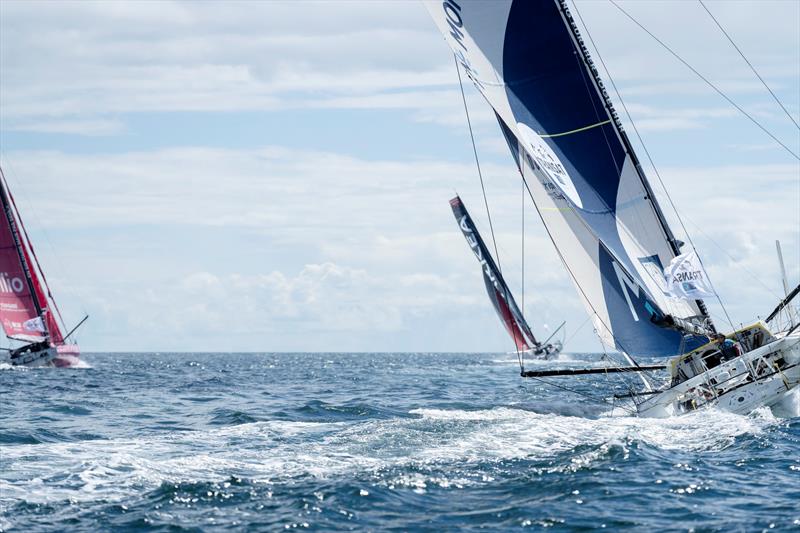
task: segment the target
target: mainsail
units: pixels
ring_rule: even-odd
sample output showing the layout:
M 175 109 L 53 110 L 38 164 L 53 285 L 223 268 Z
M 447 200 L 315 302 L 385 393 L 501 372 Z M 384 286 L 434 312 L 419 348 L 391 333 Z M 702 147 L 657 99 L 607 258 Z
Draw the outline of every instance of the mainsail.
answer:
M 7 336 L 24 340 L 39 341 L 47 338 L 56 345 L 64 342 L 60 327 L 51 311 L 46 291 L 37 272 L 38 264 L 32 256 L 33 252 L 23 228 L 4 176 L 0 169 L 0 205 L 2 212 L 0 219 L 0 322 Z
M 471 249 L 477 258 L 482 268 L 484 283 L 490 299 L 497 313 L 515 344 L 517 349 L 521 351 L 527 351 L 538 348 L 540 344 L 535 338 L 505 281 L 497 265 L 491 255 L 459 196 L 455 196 L 450 202 L 453 213 L 460 228 Z
M 662 269 L 680 253 L 681 243 L 674 238 L 640 165 L 563 0 L 476 0 L 467 2 L 426 0 L 427 8 L 468 76 L 493 108 L 510 149 L 545 226 L 584 303 L 603 342 L 630 355 L 668 356 L 683 353 L 708 340 L 689 332 L 706 332 L 703 323 L 711 325 L 702 302 L 675 299 L 667 293 Z

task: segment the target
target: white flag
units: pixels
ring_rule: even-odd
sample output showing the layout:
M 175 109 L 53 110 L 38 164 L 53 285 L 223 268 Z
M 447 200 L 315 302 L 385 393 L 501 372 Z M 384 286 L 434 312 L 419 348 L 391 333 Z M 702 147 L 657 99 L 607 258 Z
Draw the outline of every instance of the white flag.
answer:
M 681 255 L 674 258 L 664 272 L 668 291 L 673 297 L 685 299 L 696 299 L 715 296 L 716 294 L 713 290 L 696 252 L 692 251 Z
M 23 328 L 27 331 L 38 332 L 45 333 L 46 331 L 44 323 L 41 317 L 36 317 L 23 322 Z

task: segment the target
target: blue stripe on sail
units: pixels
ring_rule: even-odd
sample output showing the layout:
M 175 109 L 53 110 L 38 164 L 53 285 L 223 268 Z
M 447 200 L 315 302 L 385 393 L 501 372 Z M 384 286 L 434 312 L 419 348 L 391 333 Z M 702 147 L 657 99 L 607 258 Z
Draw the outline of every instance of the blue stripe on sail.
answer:
M 616 212 L 620 177 L 626 154 L 614 128 L 608 121 L 609 116 L 575 47 L 555 1 L 516 1 L 512 5 L 505 33 L 503 72 L 507 95 L 515 120 L 527 125 L 541 135 L 551 135 L 542 139 L 558 157 L 580 198 L 582 206 L 571 204 L 593 234 L 606 245 L 631 274 L 636 270 L 622 244 L 618 231 Z
M 559 157 L 565 166 L 583 202 L 583 208 L 591 212 L 614 211 L 622 166 L 625 159 L 625 151 L 610 123 L 595 127 L 589 127 L 606 121 L 610 118 L 575 47 L 555 1 L 517 1 L 512 4 L 507 24 L 504 44 L 503 73 L 507 96 L 516 121 L 527 125 L 540 135 L 557 135 L 581 129 L 576 133 L 547 138 L 546 142 Z
M 650 320 L 654 313 L 658 314 L 657 307 L 647 295 L 645 291 L 617 266 L 615 269 L 613 258 L 600 242 L 599 247 L 599 264 L 606 307 L 610 318 L 610 324 L 606 324 L 612 331 L 617 348 L 629 354 L 646 354 L 654 356 L 672 356 L 684 353 L 709 341 L 704 337 L 685 337 L 678 331 L 657 326 Z
M 540 138 L 529 139 L 524 127 L 518 126 L 521 135 L 520 142 L 530 156 L 529 163 L 563 192 L 556 201 L 571 207 L 592 235 L 600 241 L 599 265 L 606 309 L 617 347 L 630 354 L 675 355 L 681 351 L 683 337 L 680 332 L 660 327 L 650 321 L 650 315 L 663 313 L 644 287 L 632 259 L 622 244 L 616 211 L 627 206 L 617 206 L 622 171 L 627 155 L 603 101 L 563 19 L 556 1 L 530 1 L 514 0 L 506 24 L 502 73 L 507 97 L 515 120 L 533 131 Z M 565 172 L 557 172 L 558 165 L 562 165 Z M 550 160 L 557 171 L 548 166 Z
M 495 111 L 495 116 L 497 120 L 510 151 L 517 165 L 518 169 L 520 169 L 519 146 L 519 142 L 514 133 L 507 126 L 499 115 Z

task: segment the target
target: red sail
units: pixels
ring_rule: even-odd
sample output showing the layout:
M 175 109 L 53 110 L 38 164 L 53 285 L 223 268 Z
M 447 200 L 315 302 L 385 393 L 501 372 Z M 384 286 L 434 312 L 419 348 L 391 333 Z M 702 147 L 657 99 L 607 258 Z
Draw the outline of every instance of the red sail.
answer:
M 31 282 L 34 288 L 34 294 L 38 302 L 39 306 L 43 311 L 44 322 L 49 333 L 51 342 L 55 344 L 61 344 L 64 342 L 62 333 L 54 314 L 53 310 L 48 304 L 48 300 L 42 284 L 37 273 L 36 268 L 33 268 L 34 263 L 31 259 L 31 255 L 27 247 L 23 243 L 22 248 L 26 263 L 31 266 L 30 270 Z M 21 220 L 17 219 L 19 227 L 21 224 Z
M 35 321 L 39 316 L 39 310 L 30 289 L 32 285 L 28 280 L 18 246 L 22 242 L 15 238 L 16 228 L 11 229 L 14 221 L 9 204 L 5 203 L 4 207 L 6 211 L 5 216 L 0 215 L 0 321 L 7 336 L 21 336 L 37 338 L 43 338 L 47 334 L 29 322 L 27 329 L 25 325 L 26 321 Z

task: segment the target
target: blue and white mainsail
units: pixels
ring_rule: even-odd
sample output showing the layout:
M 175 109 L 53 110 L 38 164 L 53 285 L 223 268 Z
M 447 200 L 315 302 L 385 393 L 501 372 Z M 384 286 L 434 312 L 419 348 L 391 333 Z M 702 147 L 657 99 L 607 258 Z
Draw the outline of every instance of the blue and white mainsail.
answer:
M 544 224 L 591 317 L 601 341 L 630 355 L 670 356 L 682 353 L 708 340 L 703 336 L 695 336 L 682 326 L 710 324 L 702 302 L 677 299 L 667 293 L 662 269 L 680 252 L 681 243 L 674 238 L 601 83 L 564 2 L 557 0 L 425 0 L 426 6 L 472 82 L 491 105 Z

